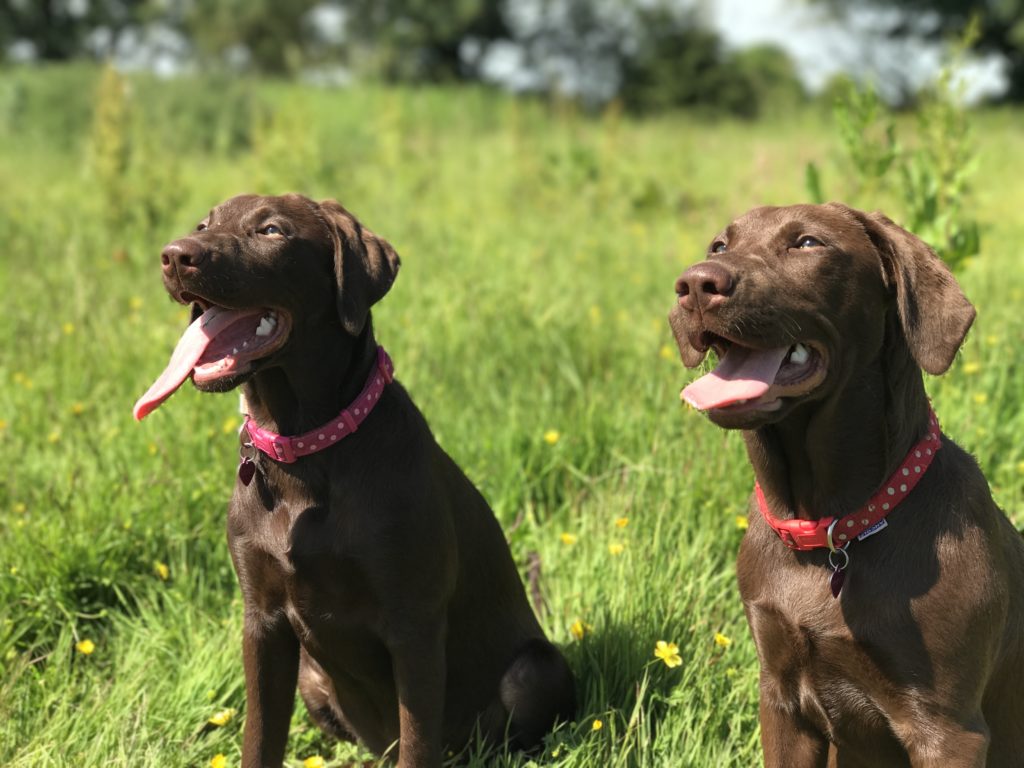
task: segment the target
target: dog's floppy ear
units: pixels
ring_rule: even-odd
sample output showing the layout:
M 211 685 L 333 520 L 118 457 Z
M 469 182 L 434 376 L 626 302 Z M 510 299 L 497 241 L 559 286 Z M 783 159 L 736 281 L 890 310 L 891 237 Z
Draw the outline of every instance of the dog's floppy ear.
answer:
M 336 200 L 324 200 L 319 205 L 329 227 L 334 244 L 334 269 L 337 286 L 337 310 L 343 326 L 350 335 L 357 336 L 362 332 L 371 307 L 387 293 L 396 277 L 400 266 L 400 258 L 390 244 L 363 226 Z
M 965 296 L 949 268 L 924 241 L 896 224 L 880 212 L 866 213 L 854 211 L 881 255 L 885 277 L 896 293 L 898 317 L 911 354 L 921 368 L 933 376 L 944 373 L 952 363 L 976 315 L 975 309 Z
M 689 342 L 684 320 L 685 316 L 684 311 L 677 303 L 669 313 L 668 320 L 676 339 L 682 361 L 687 368 L 693 368 L 700 364 L 707 353 L 696 350 Z

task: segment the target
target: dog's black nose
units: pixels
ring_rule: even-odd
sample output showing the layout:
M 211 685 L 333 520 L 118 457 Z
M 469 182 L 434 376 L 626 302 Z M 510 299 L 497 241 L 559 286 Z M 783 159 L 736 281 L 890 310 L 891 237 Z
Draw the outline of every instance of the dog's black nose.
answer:
M 191 238 L 184 238 L 175 241 L 166 246 L 161 253 L 161 262 L 165 272 L 176 270 L 180 272 L 189 268 L 194 268 L 207 259 L 208 252 L 200 243 Z
M 680 304 L 683 308 L 691 311 L 699 307 L 704 311 L 712 308 L 723 302 L 732 294 L 735 287 L 735 279 L 727 267 L 717 261 L 703 261 L 687 269 L 676 282 L 676 290 Z

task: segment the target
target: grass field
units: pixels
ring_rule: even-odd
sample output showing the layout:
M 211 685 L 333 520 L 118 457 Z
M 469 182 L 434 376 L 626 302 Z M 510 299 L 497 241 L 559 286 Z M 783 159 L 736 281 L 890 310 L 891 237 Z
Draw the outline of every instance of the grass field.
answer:
M 125 100 L 93 70 L 0 71 L 0 278 L 5 304 L 0 323 L 0 764 L 8 766 L 208 766 L 217 755 L 237 766 L 245 704 L 240 653 L 241 606 L 225 543 L 224 518 L 236 460 L 237 399 L 184 389 L 141 425 L 132 422 L 131 405 L 163 367 L 187 317 L 161 290 L 158 262 L 161 245 L 191 228 L 217 201 L 242 191 L 336 197 L 397 248 L 404 262 L 399 280 L 374 313 L 379 338 L 444 446 L 491 501 L 522 567 L 532 550 L 542 557 L 546 631 L 563 647 L 580 682 L 579 718 L 552 735 L 540 756 L 471 754 L 471 766 L 747 766 L 759 763 L 755 657 L 734 582 L 734 563 L 751 476 L 738 434 L 725 434 L 678 404 L 678 390 L 691 376 L 680 365 L 665 319 L 678 275 L 727 219 L 756 204 L 799 202 L 806 161 L 823 163 L 828 188 L 842 195 L 843 180 L 827 173 L 836 148 L 828 114 L 812 109 L 774 123 L 707 122 L 681 114 L 638 123 L 615 112 L 588 118 L 563 105 L 519 101 L 481 90 L 322 90 L 277 84 L 131 79 Z M 946 431 L 977 456 L 1002 507 L 1024 526 L 1023 356 L 1024 141 L 1018 112 L 988 112 L 973 118 L 981 159 L 973 203 L 984 226 L 983 251 L 960 276 L 980 315 L 953 370 L 927 384 Z M 299 703 L 292 721 L 289 764 L 320 755 L 328 765 L 347 765 L 359 750 L 322 740 Z M 658 639 L 677 643 L 682 664 L 671 669 L 652 654 Z

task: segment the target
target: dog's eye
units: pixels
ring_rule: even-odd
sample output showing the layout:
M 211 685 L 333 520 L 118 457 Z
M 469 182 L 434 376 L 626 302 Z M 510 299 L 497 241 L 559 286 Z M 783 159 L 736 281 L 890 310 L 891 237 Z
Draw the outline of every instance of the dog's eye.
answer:
M 284 233 L 282 229 L 276 225 L 272 224 L 269 224 L 264 226 L 258 230 L 259 233 L 265 235 L 283 235 Z
M 796 247 L 799 248 L 811 248 L 820 247 L 824 244 L 819 240 L 811 236 L 802 236 L 798 241 Z
M 208 226 L 206 222 L 200 222 L 196 227 L 196 231 L 202 231 L 207 230 Z
M 710 252 L 713 253 L 722 253 L 726 251 L 726 244 L 721 241 L 716 241 L 711 245 Z

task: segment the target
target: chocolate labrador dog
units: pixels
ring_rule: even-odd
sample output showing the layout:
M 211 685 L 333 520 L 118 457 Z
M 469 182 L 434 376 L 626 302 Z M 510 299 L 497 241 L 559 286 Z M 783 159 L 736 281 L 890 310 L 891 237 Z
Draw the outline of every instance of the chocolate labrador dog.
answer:
M 687 269 L 676 283 L 678 302 L 670 317 L 684 364 L 694 368 L 712 348 L 718 367 L 685 388 L 681 396 L 722 428 L 741 429 L 757 482 L 738 562 L 739 587 L 760 660 L 760 724 L 766 767 L 826 766 L 1024 766 L 1024 543 L 992 498 L 975 460 L 942 434 L 923 387 L 922 370 L 937 376 L 949 368 L 976 314 L 947 268 L 923 242 L 879 213 L 868 214 L 834 204 L 752 209 L 714 237 L 705 260 Z
M 401 767 L 440 766 L 445 749 L 461 749 L 476 730 L 486 739 L 530 748 L 558 719 L 569 720 L 574 710 L 574 680 L 563 656 L 544 638 L 499 525 L 482 496 L 433 438 L 423 416 L 391 374 L 390 360 L 374 339 L 369 308 L 388 292 L 400 265 L 396 252 L 334 201 L 317 203 L 302 196 L 264 197 L 244 195 L 219 204 L 191 234 L 166 246 L 162 253 L 164 285 L 174 300 L 191 305 L 193 318 L 163 374 L 135 406 L 136 418 L 146 416 L 190 376 L 199 390 L 223 391 L 241 386 L 248 418 L 241 434 L 242 458 L 228 516 L 229 545 L 245 605 L 243 650 L 247 697 L 242 763 L 249 768 L 282 764 L 297 685 L 316 723 L 338 738 L 358 738 L 377 754 L 391 752 Z

